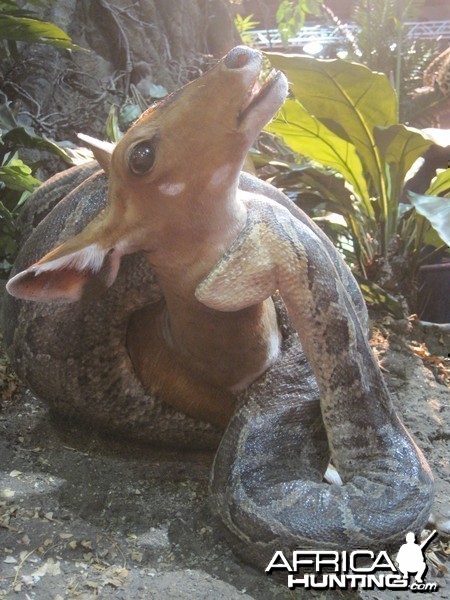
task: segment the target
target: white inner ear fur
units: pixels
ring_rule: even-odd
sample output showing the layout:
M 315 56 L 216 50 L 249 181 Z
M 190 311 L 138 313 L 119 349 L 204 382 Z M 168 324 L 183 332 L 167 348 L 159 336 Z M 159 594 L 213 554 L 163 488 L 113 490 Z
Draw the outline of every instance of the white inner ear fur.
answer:
M 110 168 L 111 158 L 115 145 L 105 141 L 99 140 L 90 136 L 83 134 L 78 134 L 78 138 L 84 142 L 91 150 L 95 158 L 99 163 L 103 170 L 108 173 Z
M 108 153 L 108 154 L 112 154 L 115 147 L 115 145 L 109 142 L 95 138 L 91 136 L 81 133 L 77 133 L 77 137 L 92 149 L 98 149 Z
M 31 267 L 37 276 L 40 272 L 58 270 L 64 268 L 72 268 L 79 271 L 83 271 L 88 270 L 94 273 L 98 273 L 102 266 L 107 250 L 100 248 L 98 244 L 94 243 L 78 251 L 56 259 Z

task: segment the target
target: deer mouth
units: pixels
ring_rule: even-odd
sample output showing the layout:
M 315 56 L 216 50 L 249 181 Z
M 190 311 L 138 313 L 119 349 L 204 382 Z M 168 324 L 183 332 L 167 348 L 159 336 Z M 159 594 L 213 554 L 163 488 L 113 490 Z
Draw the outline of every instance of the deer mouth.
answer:
M 264 99 L 270 95 L 272 91 L 276 88 L 278 83 L 284 78 L 283 74 L 279 70 L 272 69 L 272 70 L 262 83 L 258 76 L 248 89 L 237 117 L 238 127 L 254 109 L 262 103 Z

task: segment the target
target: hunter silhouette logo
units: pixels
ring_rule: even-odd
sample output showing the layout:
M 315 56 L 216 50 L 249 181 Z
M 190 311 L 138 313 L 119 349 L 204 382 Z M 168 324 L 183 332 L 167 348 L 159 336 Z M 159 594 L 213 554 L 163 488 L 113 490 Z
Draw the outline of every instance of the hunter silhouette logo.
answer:
M 399 569 L 405 578 L 409 579 L 409 575 L 415 573 L 415 581 L 418 583 L 423 583 L 423 578 L 428 568 L 426 563 L 424 551 L 426 547 L 434 537 L 437 531 L 435 531 L 420 545 L 415 542 L 415 535 L 413 532 L 409 532 L 406 536 L 406 543 L 400 547 L 397 557 L 397 562 Z
M 419 545 L 415 540 L 415 533 L 409 532 L 406 536 L 406 543 L 401 546 L 394 561 L 386 551 L 375 552 L 365 549 L 351 551 L 303 550 L 294 550 L 290 562 L 282 551 L 276 551 L 266 569 L 269 576 L 275 570 L 288 572 L 288 588 L 321 589 L 356 589 L 365 590 L 381 589 L 410 590 L 414 592 L 436 592 L 439 588 L 437 583 L 423 581 L 428 569 L 424 550 L 436 536 L 438 532 L 434 531 Z M 410 575 L 414 575 L 414 580 L 410 583 Z

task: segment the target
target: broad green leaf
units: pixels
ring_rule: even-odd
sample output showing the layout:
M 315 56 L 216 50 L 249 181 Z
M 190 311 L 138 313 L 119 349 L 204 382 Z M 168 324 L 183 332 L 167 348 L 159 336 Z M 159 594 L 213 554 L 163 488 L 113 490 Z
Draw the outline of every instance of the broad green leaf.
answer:
M 361 162 L 353 145 L 332 132 L 316 118 L 310 115 L 306 109 L 297 101 L 289 99 L 285 103 L 276 119 L 269 124 L 266 129 L 281 136 L 287 145 L 297 152 L 314 160 L 325 166 L 334 168 L 350 183 L 356 193 L 362 200 L 367 199 L 369 196 Z
M 18 158 L 7 165 L 0 166 L 0 181 L 9 188 L 20 191 L 32 191 L 42 183 L 39 180 L 33 177 L 31 173 L 31 169 Z
M 373 72 L 363 65 L 339 60 L 321 60 L 309 57 L 276 53 L 267 53 L 269 60 L 275 67 L 285 71 L 294 95 L 312 115 L 323 122 L 336 134 L 350 141 L 355 147 L 372 180 L 378 195 L 382 196 L 385 192 L 384 172 L 376 146 L 373 131 L 375 126 L 388 127 L 397 123 L 397 102 L 395 93 L 387 77 L 383 74 Z
M 393 205 L 398 206 L 398 201 L 400 198 L 405 176 L 413 164 L 434 142 L 425 138 L 419 130 L 407 127 L 398 123 L 387 128 L 375 127 L 374 132 L 375 141 L 380 150 L 383 161 L 389 165 L 391 190 L 390 198 Z
M 437 174 L 433 180 L 431 184 L 426 193 L 428 195 L 436 196 L 450 192 L 450 168 L 449 168 Z
M 423 219 L 427 221 L 428 225 L 424 233 L 422 246 L 430 246 L 434 247 L 434 249 L 442 247 L 445 244 L 435 229 L 431 225 L 425 218 Z M 426 263 L 426 257 L 425 259 L 424 264 Z
M 54 24 L 27 17 L 21 17 L 5 14 L 0 14 L 0 39 L 28 42 L 33 42 L 49 44 L 59 47 L 73 49 L 79 49 L 79 47 L 73 44 L 70 37 L 62 30 Z
M 18 7 L 17 0 L 0 0 L 0 11 L 7 11 L 9 15 L 12 11 L 25 12 L 29 14 L 34 14 L 27 11 L 23 10 Z M 28 0 L 26 4 L 30 4 L 36 6 L 40 8 L 46 8 L 49 3 L 54 3 L 55 0 Z
M 316 168 L 306 166 L 297 170 L 275 178 L 274 183 L 277 187 L 287 184 L 291 188 L 290 176 L 295 181 L 296 176 L 298 181 L 302 186 L 306 186 L 321 196 L 325 204 L 326 209 L 331 211 L 340 215 L 346 215 L 354 213 L 356 208 L 354 200 L 350 190 L 345 185 L 345 180 L 331 172 L 323 172 Z
M 10 143 L 15 149 L 20 148 L 26 148 L 42 150 L 50 152 L 68 162 L 70 162 L 70 158 L 67 154 L 64 149 L 54 142 L 41 136 L 36 134 L 32 128 L 24 127 L 16 127 L 9 130 L 3 137 L 3 143 Z
M 410 192 L 408 195 L 417 212 L 425 217 L 430 222 L 432 226 L 437 232 L 444 243 L 445 244 L 450 246 L 450 198 L 425 195 L 421 195 Z

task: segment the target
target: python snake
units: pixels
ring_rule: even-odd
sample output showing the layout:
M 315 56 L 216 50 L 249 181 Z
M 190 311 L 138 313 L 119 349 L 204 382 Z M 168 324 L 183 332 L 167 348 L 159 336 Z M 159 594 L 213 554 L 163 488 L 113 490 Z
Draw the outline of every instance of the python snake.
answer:
M 328 549 L 381 548 L 402 541 L 406 532 L 421 530 L 429 516 L 433 494 L 432 477 L 427 463 L 396 414 L 367 338 L 367 313 L 359 288 L 337 250 L 315 224 L 281 192 L 247 174 L 240 174 L 237 194 L 246 211 L 246 222 L 227 252 L 194 291 L 198 301 L 213 311 L 240 312 L 273 296 L 281 338 L 280 354 L 271 366 L 245 389 L 234 392 L 237 408 L 225 429 L 188 416 L 146 390 L 136 374 L 126 345 L 130 318 L 143 307 L 164 302 L 164 293 L 143 251 L 131 252 L 123 257 L 116 281 L 102 295 L 86 294 L 73 304 L 32 302 L 7 296 L 5 312 L 5 343 L 15 369 L 31 390 L 59 413 L 92 426 L 146 442 L 203 447 L 219 446 L 211 474 L 211 503 L 228 530 L 234 551 L 246 561 L 264 569 L 275 551 L 315 547 Z M 52 179 L 30 198 L 22 217 L 24 243 L 12 273 L 35 273 L 28 268 L 55 247 L 80 233 L 108 208 L 108 177 L 92 162 Z M 251 49 L 234 49 L 213 72 L 199 80 L 204 87 L 223 70 L 243 71 L 259 60 Z M 331 459 L 344 484 L 324 484 L 323 475 Z M 245 103 L 240 120 L 265 103 Z M 163 109 L 173 111 L 184 95 L 170 100 Z M 163 188 L 173 194 L 181 185 Z M 230 175 L 229 190 L 234 190 L 235 180 Z M 266 123 L 276 108 L 263 115 Z

